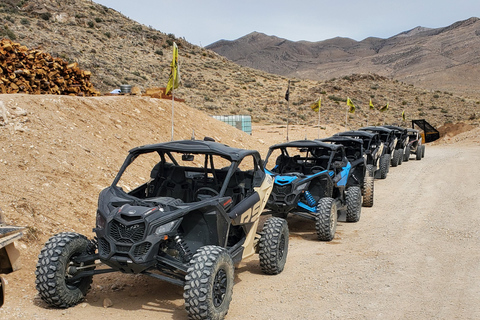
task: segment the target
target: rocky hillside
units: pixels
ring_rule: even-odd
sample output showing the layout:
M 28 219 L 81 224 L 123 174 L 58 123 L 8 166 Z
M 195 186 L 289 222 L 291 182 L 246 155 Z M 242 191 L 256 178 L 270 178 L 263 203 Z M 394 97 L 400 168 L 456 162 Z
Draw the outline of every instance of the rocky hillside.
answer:
M 239 64 L 284 76 L 322 80 L 358 73 L 375 73 L 426 88 L 473 94 L 477 92 L 475 81 L 480 75 L 480 62 L 478 58 L 480 50 L 480 20 L 476 17 L 441 28 L 433 29 L 418 27 L 386 39 L 374 38 L 370 37 L 360 41 L 340 37 L 318 42 L 299 41 L 295 42 L 255 32 L 233 41 L 222 40 L 208 46 L 208 48 Z
M 456 95 L 450 90 L 427 90 L 369 72 L 362 74 L 352 74 L 354 69 L 345 77 L 320 81 L 292 79 L 290 100 L 288 107 L 284 97 L 287 86 L 287 77 L 275 75 L 239 65 L 209 50 L 195 46 L 172 34 L 166 34 L 133 21 L 116 11 L 87 0 L 5 0 L 0 3 L 0 37 L 12 39 L 30 48 L 39 48 L 55 57 L 59 57 L 71 63 L 77 62 L 80 68 L 92 72 L 91 80 L 99 91 L 107 92 L 124 84 L 131 84 L 142 89 L 165 86 L 168 78 L 173 41 L 179 45 L 179 59 L 183 85 L 175 92 L 175 96 L 185 99 L 187 105 L 203 111 L 210 115 L 251 114 L 254 123 L 271 124 L 285 124 L 288 117 L 290 123 L 314 125 L 318 124 L 318 114 L 312 112 L 309 105 L 322 96 L 321 125 L 345 123 L 346 97 L 350 97 L 357 106 L 357 112 L 349 117 L 348 122 L 350 126 L 378 123 L 399 123 L 402 110 L 407 112 L 407 121 L 414 118 L 425 118 L 437 125 L 446 122 L 469 121 L 475 123 L 479 110 L 478 98 Z M 383 114 L 367 111 L 370 98 L 378 108 L 388 102 L 391 110 Z M 350 40 L 344 40 L 346 47 Z

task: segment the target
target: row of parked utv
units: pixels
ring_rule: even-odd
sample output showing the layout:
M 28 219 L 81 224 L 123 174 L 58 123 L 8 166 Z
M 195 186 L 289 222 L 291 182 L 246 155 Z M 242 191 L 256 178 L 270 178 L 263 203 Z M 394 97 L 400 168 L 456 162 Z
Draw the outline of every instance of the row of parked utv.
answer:
M 233 148 L 216 142 L 211 139 L 174 141 L 138 147 L 131 150 L 112 184 L 99 194 L 94 240 L 73 232 L 64 232 L 51 237 L 40 252 L 36 270 L 36 287 L 42 299 L 51 306 L 61 308 L 73 307 L 83 300 L 89 289 L 94 275 L 117 271 L 134 274 L 143 274 L 184 287 L 185 309 L 191 319 L 223 319 L 227 313 L 232 298 L 234 279 L 234 267 L 257 252 L 262 270 L 265 274 L 277 274 L 283 271 L 287 258 L 289 234 L 286 218 L 291 213 L 314 221 L 319 241 L 329 241 L 334 238 L 339 214 L 345 213 L 346 221 L 355 222 L 359 220 L 362 206 L 371 207 L 374 201 L 374 179 L 385 179 L 390 168 L 410 159 L 413 153 L 419 161 L 423 157 L 425 149 L 418 131 L 390 126 L 362 128 L 358 130 L 339 133 L 326 139 L 294 141 L 271 146 L 264 161 L 258 151 Z M 268 215 L 263 224 L 260 231 L 260 215 Z

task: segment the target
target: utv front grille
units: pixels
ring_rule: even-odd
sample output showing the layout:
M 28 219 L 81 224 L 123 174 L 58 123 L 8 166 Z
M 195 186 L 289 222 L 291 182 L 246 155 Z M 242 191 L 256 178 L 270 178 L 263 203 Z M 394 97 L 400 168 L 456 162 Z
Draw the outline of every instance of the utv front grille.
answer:
M 99 254 L 103 256 L 110 254 L 111 248 L 110 250 L 110 245 L 107 240 L 103 239 L 105 238 L 100 238 L 99 241 Z
M 126 246 L 118 245 L 116 246 L 117 252 L 128 253 L 130 250 L 131 246 Z
M 127 226 L 116 220 L 113 220 L 110 226 L 109 230 L 109 234 L 116 242 L 125 243 L 135 243 L 140 241 L 144 238 L 145 230 L 145 223 L 142 222 L 130 225 Z
M 152 244 L 148 242 L 145 242 L 135 247 L 134 252 L 134 257 L 139 257 L 144 255 L 147 254 L 148 250 L 151 248 Z
M 273 192 L 275 194 L 278 196 L 284 196 L 292 192 L 292 186 L 290 185 L 286 185 L 282 186 L 278 185 L 274 185 Z

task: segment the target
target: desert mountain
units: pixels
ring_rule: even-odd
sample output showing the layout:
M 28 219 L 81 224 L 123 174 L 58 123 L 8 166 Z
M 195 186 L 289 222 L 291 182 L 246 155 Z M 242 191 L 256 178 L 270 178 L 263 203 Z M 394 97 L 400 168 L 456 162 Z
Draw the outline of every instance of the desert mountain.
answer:
M 474 93 L 477 89 L 475 83 L 480 75 L 480 62 L 478 55 L 480 48 L 480 18 L 472 18 L 441 28 L 432 29 L 421 27 L 417 27 L 386 39 L 370 37 L 360 41 L 340 37 L 318 42 L 299 41 L 295 42 L 255 32 L 233 41 L 221 40 L 206 47 L 238 64 L 289 77 L 318 80 L 325 80 L 335 77 L 340 77 L 355 73 L 374 73 L 426 88 L 445 90 L 461 93 Z
M 427 90 L 371 72 L 382 68 L 363 68 L 364 74 L 354 74 L 355 68 L 343 67 L 344 63 L 337 62 L 338 68 L 349 74 L 340 78 L 319 81 L 292 79 L 289 104 L 284 98 L 287 87 L 287 77 L 241 66 L 210 50 L 193 45 L 180 38 L 137 23 L 118 12 L 89 0 L 5 0 L 0 3 L 0 37 L 8 38 L 32 49 L 37 48 L 71 63 L 76 62 L 82 70 L 91 71 L 91 81 L 98 90 L 105 93 L 126 83 L 142 89 L 165 86 L 169 75 L 173 41 L 179 46 L 179 60 L 183 85 L 175 92 L 175 96 L 184 99 L 187 105 L 205 112 L 210 115 L 250 114 L 254 123 L 285 124 L 287 119 L 293 124 L 317 125 L 319 116 L 310 109 L 310 104 L 322 97 L 321 125 L 345 123 L 346 98 L 350 97 L 357 106 L 357 111 L 347 119 L 350 126 L 399 122 L 402 111 L 407 113 L 407 124 L 410 119 L 425 118 L 435 125 L 447 122 L 474 121 L 480 113 L 480 105 L 476 96 L 469 97 L 454 94 L 454 90 Z M 313 55 L 316 49 L 302 41 L 294 51 L 285 51 L 283 60 L 292 70 L 303 64 L 299 58 Z M 356 45 L 354 40 L 337 38 L 325 42 L 347 57 Z M 268 40 L 271 47 L 289 48 L 288 41 L 259 34 L 254 34 L 260 44 Z M 368 103 L 371 98 L 377 109 L 389 102 L 389 112 L 368 111 Z M 419 29 L 397 37 L 405 39 L 431 31 Z M 359 47 L 353 52 L 361 52 L 366 58 L 373 51 Z M 310 71 L 305 67 L 303 72 L 317 72 L 318 67 L 312 63 Z M 385 44 L 377 50 L 384 52 L 389 45 Z M 380 39 L 365 39 L 373 43 L 381 41 Z M 471 20 L 470 25 L 476 25 L 476 21 Z

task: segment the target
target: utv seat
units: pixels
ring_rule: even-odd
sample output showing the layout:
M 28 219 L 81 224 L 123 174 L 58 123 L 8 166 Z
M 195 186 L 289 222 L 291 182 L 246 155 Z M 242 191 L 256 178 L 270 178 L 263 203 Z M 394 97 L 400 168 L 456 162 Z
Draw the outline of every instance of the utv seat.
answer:
M 185 167 L 174 166 L 168 177 L 161 185 L 156 195 L 158 197 L 170 197 L 183 200 L 185 202 L 191 202 L 193 197 L 192 191 L 193 189 L 192 183 L 193 185 L 192 179 L 186 177 Z
M 296 172 L 303 173 L 303 167 L 300 163 L 299 164 L 295 158 L 290 158 L 282 170 L 281 173 L 287 173 Z
M 233 206 L 234 206 L 244 199 L 246 194 L 245 187 L 245 177 L 243 172 L 242 171 L 238 171 L 232 175 L 226 190 L 225 193 L 226 196 L 230 196 L 232 198 L 232 202 Z
M 347 154 L 347 159 L 351 162 L 352 162 L 360 158 L 361 156 L 361 155 L 359 151 L 355 151 L 353 152 L 349 152 L 349 154 Z
M 147 184 L 147 197 L 156 197 L 159 191 L 160 187 L 167 178 L 173 168 L 173 164 L 170 163 L 158 162 L 151 171 L 150 176 L 150 180 Z
M 289 159 L 289 157 L 282 154 L 276 158 L 275 166 L 274 170 L 271 171 L 275 172 L 279 172 L 278 173 L 282 172 L 283 169 L 287 163 Z

